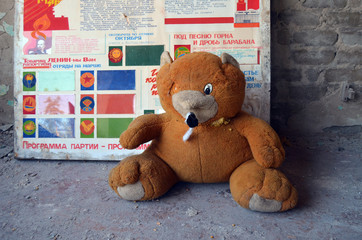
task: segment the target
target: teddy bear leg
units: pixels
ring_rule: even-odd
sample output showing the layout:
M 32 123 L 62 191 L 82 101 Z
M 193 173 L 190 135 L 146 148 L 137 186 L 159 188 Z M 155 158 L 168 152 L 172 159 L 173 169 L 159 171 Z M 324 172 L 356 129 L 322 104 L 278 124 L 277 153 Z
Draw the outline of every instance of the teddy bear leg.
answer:
M 277 169 L 265 168 L 261 166 L 254 160 L 249 161 L 244 163 L 237 168 L 232 174 L 230 178 L 230 187 L 231 193 L 235 201 L 243 207 L 256 211 L 265 212 L 272 212 L 285 211 L 294 207 L 297 202 L 297 192 L 285 175 L 278 170 Z
M 109 175 L 109 184 L 114 191 L 122 198 L 128 200 L 148 200 L 156 198 L 167 192 L 178 180 L 173 170 L 162 160 L 153 154 L 146 151 L 139 155 L 131 156 L 121 161 L 116 167 L 112 169 Z

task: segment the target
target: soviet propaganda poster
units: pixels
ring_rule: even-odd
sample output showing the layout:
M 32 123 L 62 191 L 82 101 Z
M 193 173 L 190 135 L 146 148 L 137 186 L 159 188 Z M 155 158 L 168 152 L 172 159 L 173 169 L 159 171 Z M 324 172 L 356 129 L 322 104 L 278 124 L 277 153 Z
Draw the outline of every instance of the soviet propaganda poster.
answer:
M 134 150 L 125 150 L 118 144 L 118 137 L 135 117 L 143 114 L 162 113 L 155 80 L 159 69 L 160 56 L 163 51 L 169 51 L 174 60 L 191 52 L 205 51 L 220 55 L 225 51 L 237 59 L 246 77 L 246 99 L 243 108 L 247 111 L 268 121 L 269 117 L 270 64 L 269 35 L 269 0 L 226 0 L 204 1 L 191 0 L 183 1 L 159 0 L 25 0 L 17 2 L 17 21 L 15 45 L 15 95 L 16 155 L 21 158 L 118 160 L 130 154 L 143 151 L 149 144 L 145 144 Z

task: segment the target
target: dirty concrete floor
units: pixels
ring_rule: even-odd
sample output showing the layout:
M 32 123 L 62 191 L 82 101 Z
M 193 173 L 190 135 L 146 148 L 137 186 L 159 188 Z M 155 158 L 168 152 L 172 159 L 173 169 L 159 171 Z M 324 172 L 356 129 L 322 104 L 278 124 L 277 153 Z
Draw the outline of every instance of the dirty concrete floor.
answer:
M 283 139 L 286 145 L 287 159 L 282 169 L 298 189 L 300 198 L 297 208 L 284 213 L 270 214 L 253 212 L 242 208 L 233 201 L 227 183 L 215 184 L 201 184 L 179 183 L 160 199 L 146 202 L 130 202 L 119 199 L 107 184 L 108 173 L 117 162 L 71 161 L 48 161 L 14 160 L 12 148 L 13 135 L 11 127 L 2 126 L 0 130 L 0 239 L 41 239 L 177 239 L 339 239 L 362 239 L 362 136 L 353 137 L 342 136 L 332 132 L 301 139 Z

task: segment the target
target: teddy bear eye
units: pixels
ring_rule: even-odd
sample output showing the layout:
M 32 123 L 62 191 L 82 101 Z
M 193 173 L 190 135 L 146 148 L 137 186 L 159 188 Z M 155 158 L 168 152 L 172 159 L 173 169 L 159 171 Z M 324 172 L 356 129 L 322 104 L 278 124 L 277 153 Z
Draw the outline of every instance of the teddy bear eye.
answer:
M 213 89 L 212 84 L 208 83 L 210 84 L 205 85 L 204 89 L 204 93 L 207 95 L 209 95 L 211 93 Z

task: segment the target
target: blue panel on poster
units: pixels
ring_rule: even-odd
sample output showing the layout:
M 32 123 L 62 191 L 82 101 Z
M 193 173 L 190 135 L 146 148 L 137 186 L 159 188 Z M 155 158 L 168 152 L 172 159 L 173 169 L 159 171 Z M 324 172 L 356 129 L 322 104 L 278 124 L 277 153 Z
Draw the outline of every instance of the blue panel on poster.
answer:
M 97 74 L 97 89 L 100 90 L 135 90 L 135 70 L 108 70 L 106 71 L 98 71 Z
M 44 138 L 60 138 L 54 134 L 50 132 L 47 129 L 43 128 L 40 124 L 39 127 L 39 137 Z
M 75 119 L 71 118 L 45 118 L 43 119 L 38 119 L 39 125 L 39 138 L 74 138 L 75 135 L 74 132 Z

